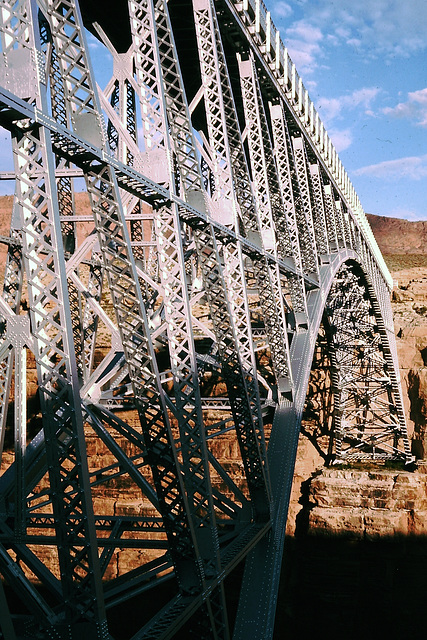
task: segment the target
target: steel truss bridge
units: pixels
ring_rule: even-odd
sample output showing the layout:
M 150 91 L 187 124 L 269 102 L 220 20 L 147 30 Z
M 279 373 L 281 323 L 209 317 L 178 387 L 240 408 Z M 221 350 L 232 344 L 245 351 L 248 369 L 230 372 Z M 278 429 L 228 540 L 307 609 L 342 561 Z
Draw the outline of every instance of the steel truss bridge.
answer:
M 9 234 L 0 238 L 6 268 L 0 306 L 0 440 L 3 462 L 0 484 L 0 571 L 8 588 L 0 587 L 0 626 L 3 638 L 100 639 L 147 639 L 182 637 L 267 640 L 273 632 L 288 504 L 301 419 L 318 334 L 327 346 L 333 406 L 334 460 L 411 460 L 403 410 L 389 295 L 392 282 L 354 190 L 262 0 L 104 0 L 1 0 L 0 125 L 10 133 L 14 167 L 1 177 L 16 179 Z M 103 92 L 98 88 L 89 57 L 88 30 L 98 38 L 96 71 L 112 63 L 112 77 Z M 139 511 L 117 510 L 114 504 L 124 485 L 145 507 Z M 75 178 L 84 184 L 92 215 L 77 205 Z M 27 362 L 34 361 L 38 392 L 33 396 L 26 374 Z M 129 554 L 126 569 L 111 577 L 120 551 Z M 217 453 L 226 442 L 234 456 Z M 233 596 L 227 590 L 234 575 Z

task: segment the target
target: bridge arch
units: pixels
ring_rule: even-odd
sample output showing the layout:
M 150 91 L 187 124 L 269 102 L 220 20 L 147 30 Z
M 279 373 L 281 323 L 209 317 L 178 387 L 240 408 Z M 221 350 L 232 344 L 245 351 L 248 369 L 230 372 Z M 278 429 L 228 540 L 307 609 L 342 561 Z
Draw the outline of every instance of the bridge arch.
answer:
M 346 259 L 338 268 L 328 292 L 321 322 L 325 333 L 324 339 L 329 358 L 331 405 L 330 410 L 332 421 L 331 429 L 335 446 L 324 459 L 339 462 L 369 459 L 374 460 L 411 459 L 411 452 L 407 447 L 406 430 L 400 392 L 400 378 L 393 367 L 392 357 L 394 342 L 390 342 L 371 277 L 364 268 L 363 263 L 358 259 Z M 344 453 L 342 438 L 348 441 Z M 342 287 L 337 282 L 337 277 L 342 281 Z M 400 440 L 400 446 L 394 446 Z
M 355 251 L 347 249 L 332 256 L 329 265 L 321 273 L 320 288 L 309 293 L 307 303 L 310 321 L 308 331 L 297 334 L 291 345 L 291 357 L 296 393 L 292 404 L 284 404 L 277 408 L 270 437 L 268 454 L 272 480 L 273 508 L 273 523 L 271 532 L 249 556 L 246 561 L 243 585 L 234 638 L 243 640 L 250 633 L 260 638 L 273 633 L 276 606 L 286 525 L 286 520 L 293 477 L 295 459 L 314 351 L 322 320 L 331 298 L 331 292 L 338 276 L 350 267 L 354 275 L 366 282 L 366 289 L 359 292 L 363 301 L 369 298 L 370 309 L 364 305 L 363 311 L 374 315 L 378 327 L 382 328 L 380 350 L 378 350 L 378 332 L 373 347 L 381 360 L 379 377 L 383 378 L 379 384 L 389 403 L 390 388 L 394 380 L 389 379 L 396 373 L 391 364 L 394 335 L 386 332 L 382 326 L 388 321 L 381 315 L 372 278 L 360 256 Z M 400 440 L 400 452 L 393 449 L 395 441 L 387 426 L 380 429 L 388 443 L 384 458 L 405 460 L 409 462 L 413 459 L 407 445 L 406 423 L 397 415 L 401 406 L 400 383 L 397 375 L 393 389 L 395 395 L 395 418 L 392 429 Z M 346 434 L 352 442 L 351 450 L 357 453 L 352 457 L 349 447 L 347 460 L 375 458 L 372 454 L 371 432 L 365 439 L 359 432 L 355 434 Z M 351 353 L 358 352 L 357 336 L 350 333 L 350 339 Z M 354 371 L 346 381 L 350 385 L 362 376 Z M 345 462 L 346 456 L 340 458 L 335 449 L 331 459 Z M 366 446 L 372 455 L 357 455 Z M 340 318 L 334 318 L 337 325 L 333 329 L 340 331 Z M 335 379 L 335 385 L 342 388 L 341 380 Z M 378 427 L 373 436 L 377 443 Z M 362 399 L 367 399 L 363 388 Z M 334 388 L 335 404 L 337 392 Z M 339 379 L 339 366 L 336 375 Z M 348 374 L 348 368 L 342 375 Z

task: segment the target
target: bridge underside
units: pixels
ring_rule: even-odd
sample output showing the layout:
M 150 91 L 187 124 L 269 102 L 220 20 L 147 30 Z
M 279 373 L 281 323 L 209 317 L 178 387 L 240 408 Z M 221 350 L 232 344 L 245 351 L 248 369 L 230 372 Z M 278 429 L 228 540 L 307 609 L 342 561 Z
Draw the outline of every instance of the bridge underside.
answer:
M 131 0 L 104 3 L 69 0 L 1 0 L 0 124 L 10 132 L 13 166 L 15 192 L 8 236 L 0 236 L 5 272 L 0 308 L 0 571 L 7 588 L 0 587 L 0 627 L 4 638 L 142 639 L 183 637 L 267 640 L 273 632 L 286 520 L 298 438 L 312 366 L 322 348 L 329 364 L 329 415 L 308 400 L 307 411 L 323 417 L 333 435 L 327 461 L 378 460 L 410 461 L 389 298 L 390 277 L 350 182 L 269 16 L 260 2 Z M 113 63 L 113 77 L 102 92 L 95 83 L 104 63 L 95 52 L 92 72 L 86 28 L 93 32 Z

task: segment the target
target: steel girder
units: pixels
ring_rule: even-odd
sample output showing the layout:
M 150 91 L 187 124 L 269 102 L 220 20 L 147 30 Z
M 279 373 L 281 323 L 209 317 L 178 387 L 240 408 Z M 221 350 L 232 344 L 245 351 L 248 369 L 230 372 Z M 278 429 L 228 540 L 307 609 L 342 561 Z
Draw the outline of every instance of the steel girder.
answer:
M 113 77 L 100 93 L 89 61 L 85 30 L 77 0 L 1 0 L 0 124 L 10 131 L 14 159 L 15 197 L 8 238 L 2 238 L 6 268 L 0 306 L 0 454 L 0 573 L 7 582 L 6 595 L 0 590 L 0 628 L 4 637 L 79 638 L 173 638 L 183 628 L 201 638 L 268 638 L 272 635 L 287 511 L 300 424 L 316 338 L 323 315 L 332 370 L 336 458 L 411 459 L 404 418 L 389 296 L 389 276 L 352 188 L 262 3 L 199 0 L 181 5 L 193 36 L 188 39 L 175 0 L 128 0 L 119 7 L 130 19 L 123 49 L 96 2 L 88 24 L 113 57 Z M 236 620 L 230 622 L 226 579 L 246 560 Z M 148 607 L 138 606 L 127 630 L 115 630 L 115 612 L 135 599 Z M 84 176 L 91 216 L 81 212 L 73 182 L 74 175 Z M 34 382 L 27 383 L 27 361 L 34 359 L 38 393 L 33 399 Z M 10 589 L 25 606 L 25 612 L 8 605 Z M 16 411 L 7 413 L 12 396 Z M 167 595 L 156 597 L 166 583 Z

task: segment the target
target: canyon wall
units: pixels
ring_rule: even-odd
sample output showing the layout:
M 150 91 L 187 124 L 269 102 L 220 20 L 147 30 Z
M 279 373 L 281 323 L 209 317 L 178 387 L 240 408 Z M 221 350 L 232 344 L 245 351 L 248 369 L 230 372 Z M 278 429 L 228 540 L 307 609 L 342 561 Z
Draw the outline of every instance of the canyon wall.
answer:
M 367 214 L 367 218 L 380 248 L 383 254 L 388 255 L 404 254 L 419 255 L 427 255 L 427 221 L 410 221 L 403 219 Z

